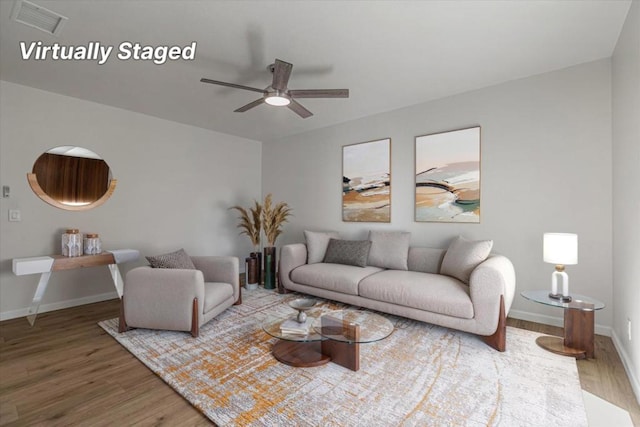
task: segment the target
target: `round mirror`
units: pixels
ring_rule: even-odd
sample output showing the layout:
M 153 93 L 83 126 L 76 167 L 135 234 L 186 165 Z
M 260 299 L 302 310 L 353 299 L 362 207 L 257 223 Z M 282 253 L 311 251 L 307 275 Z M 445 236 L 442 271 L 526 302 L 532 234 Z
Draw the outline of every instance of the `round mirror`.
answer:
M 87 210 L 101 205 L 109 198 L 115 189 L 116 181 L 112 176 L 109 166 L 99 155 L 85 148 L 72 146 L 59 146 L 51 149 L 41 155 L 34 164 L 32 173 L 27 174 L 28 181 L 33 191 L 44 201 L 58 208 L 69 210 Z

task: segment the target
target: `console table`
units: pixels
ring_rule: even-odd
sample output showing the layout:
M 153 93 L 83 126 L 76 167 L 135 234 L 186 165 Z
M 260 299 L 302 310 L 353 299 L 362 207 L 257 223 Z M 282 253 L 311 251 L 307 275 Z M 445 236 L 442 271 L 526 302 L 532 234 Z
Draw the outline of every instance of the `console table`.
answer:
M 95 255 L 86 255 L 75 257 L 69 257 L 58 255 L 24 258 L 17 258 L 12 260 L 12 268 L 15 275 L 41 274 L 40 279 L 27 315 L 28 322 L 33 326 L 35 322 L 39 307 L 47 287 L 52 272 L 57 271 L 99 266 L 105 265 L 109 268 L 113 282 L 119 297 L 122 298 L 123 286 L 123 279 L 116 264 L 135 261 L 139 258 L 139 251 L 131 249 L 121 249 L 119 250 L 114 250 Z
M 542 336 L 537 338 L 536 342 L 540 347 L 557 354 L 579 358 L 594 358 L 594 330 L 595 324 L 594 311 L 605 308 L 605 304 L 593 298 L 576 294 L 571 295 L 572 301 L 567 302 L 549 297 L 549 290 L 534 290 L 530 291 L 524 291 L 520 294 L 525 298 L 534 302 L 564 309 L 564 337 Z

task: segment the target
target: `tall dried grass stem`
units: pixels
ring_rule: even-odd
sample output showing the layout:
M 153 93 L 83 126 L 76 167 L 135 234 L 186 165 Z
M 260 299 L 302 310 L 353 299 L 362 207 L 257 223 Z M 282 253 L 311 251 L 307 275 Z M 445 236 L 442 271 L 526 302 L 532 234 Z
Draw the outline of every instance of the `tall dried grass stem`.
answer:
M 272 194 L 268 194 L 265 198 L 262 211 L 262 226 L 269 245 L 270 246 L 274 246 L 277 239 L 282 233 L 282 225 L 286 222 L 292 211 L 286 202 L 280 202 L 273 207 L 272 206 Z
M 254 247 L 258 248 L 260 244 L 260 235 L 262 226 L 261 222 L 262 216 L 262 207 L 258 202 L 254 201 L 254 207 L 248 210 L 240 206 L 234 206 L 229 209 L 236 209 L 240 214 L 239 219 L 240 221 L 237 227 L 243 230 L 240 234 L 246 234 L 250 239 Z

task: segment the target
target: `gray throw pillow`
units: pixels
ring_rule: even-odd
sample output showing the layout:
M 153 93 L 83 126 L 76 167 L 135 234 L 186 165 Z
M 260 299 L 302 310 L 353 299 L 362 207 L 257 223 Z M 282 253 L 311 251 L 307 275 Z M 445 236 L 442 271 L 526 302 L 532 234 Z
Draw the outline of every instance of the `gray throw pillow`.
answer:
M 188 254 L 182 248 L 174 252 L 166 254 L 154 256 L 147 256 L 146 258 L 150 265 L 154 268 L 188 269 L 196 270 L 196 268 Z
M 341 240 L 331 238 L 328 245 L 323 263 L 332 263 L 359 266 L 360 267 L 366 267 L 369 252 L 371 245 L 371 241 L 355 240 Z
M 441 267 L 441 274 L 454 277 L 468 285 L 472 271 L 489 256 L 493 244 L 493 240 L 475 241 L 471 241 L 460 236 L 452 242 L 446 252 Z
M 407 264 L 411 233 L 398 231 L 381 231 L 371 230 L 369 233 L 369 239 L 372 243 L 368 259 L 368 265 L 382 268 L 400 270 L 408 270 L 408 264 Z
M 307 263 L 310 264 L 319 263 L 323 262 L 330 239 L 333 238 L 338 239 L 340 235 L 336 232 L 324 232 L 304 231 L 307 248 Z

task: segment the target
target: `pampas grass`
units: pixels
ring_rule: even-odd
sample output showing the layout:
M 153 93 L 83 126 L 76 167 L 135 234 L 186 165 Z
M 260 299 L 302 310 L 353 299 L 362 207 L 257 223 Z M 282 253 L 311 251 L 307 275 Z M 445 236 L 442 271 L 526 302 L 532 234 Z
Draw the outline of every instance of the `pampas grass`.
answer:
M 229 209 L 236 209 L 240 214 L 239 219 L 240 221 L 237 227 L 243 230 L 240 234 L 246 234 L 250 239 L 254 247 L 258 248 L 260 244 L 260 235 L 262 226 L 261 222 L 263 213 L 262 206 L 256 201 L 254 201 L 254 207 L 248 209 L 238 206 L 234 206 Z
M 282 226 L 283 224 L 291 214 L 291 210 L 287 203 L 281 201 L 272 208 L 272 194 L 270 193 L 265 197 L 264 204 L 262 211 L 262 226 L 269 246 L 275 246 L 275 242 L 276 240 L 282 232 Z
M 261 230 L 263 230 L 268 242 L 268 246 L 274 246 L 276 240 L 282 233 L 282 226 L 291 214 L 291 210 L 287 203 L 283 202 L 279 202 L 274 207 L 272 204 L 272 194 L 270 193 L 265 198 L 263 206 L 255 200 L 252 208 L 246 209 L 240 206 L 234 206 L 229 209 L 236 209 L 240 214 L 238 218 L 240 221 L 237 227 L 243 230 L 240 234 L 244 234 L 249 237 L 253 245 L 257 248 L 260 244 Z

